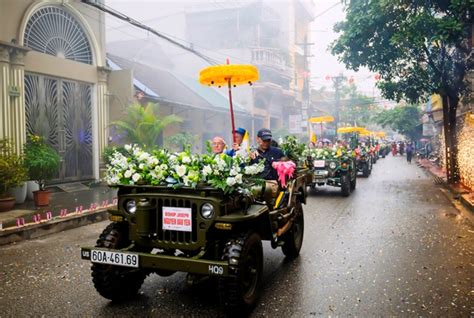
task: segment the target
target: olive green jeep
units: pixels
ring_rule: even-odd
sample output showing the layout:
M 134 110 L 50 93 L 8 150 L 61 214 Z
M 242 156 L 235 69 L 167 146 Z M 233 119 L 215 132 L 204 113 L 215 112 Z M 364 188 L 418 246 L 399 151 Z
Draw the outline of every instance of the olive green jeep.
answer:
M 263 265 L 262 239 L 270 241 L 272 248 L 281 247 L 284 255 L 291 259 L 299 255 L 303 240 L 304 222 L 302 204 L 306 203 L 306 182 L 308 169 L 298 169 L 284 190 L 278 183 L 260 187 L 260 191 L 243 191 L 226 194 L 212 187 L 183 188 L 175 189 L 164 186 L 144 186 L 136 185 L 118 186 L 118 207 L 108 210 L 112 223 L 105 228 L 99 238 L 95 247 L 81 247 L 81 258 L 92 261 L 92 276 L 94 285 L 99 294 L 114 301 L 124 301 L 136 295 L 147 275 L 153 273 L 163 276 L 168 276 L 178 271 L 187 272 L 190 284 L 204 277 L 217 277 L 221 302 L 226 311 L 232 313 L 248 311 L 255 305 L 261 289 Z

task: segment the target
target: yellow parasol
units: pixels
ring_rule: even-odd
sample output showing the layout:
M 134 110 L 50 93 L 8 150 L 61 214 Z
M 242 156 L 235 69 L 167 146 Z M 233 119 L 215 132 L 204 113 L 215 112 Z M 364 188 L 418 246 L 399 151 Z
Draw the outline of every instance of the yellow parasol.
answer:
M 342 127 L 337 129 L 337 133 L 362 133 L 366 132 L 366 129 L 363 127 Z
M 382 131 L 378 132 L 375 133 L 377 137 L 381 138 L 385 138 L 386 137 L 386 133 Z
M 320 117 L 312 117 L 307 120 L 311 123 L 319 123 L 332 122 L 334 121 L 334 117 L 330 116 L 322 116 Z
M 224 85 L 228 86 L 229 101 L 230 107 L 233 139 L 235 143 L 235 125 L 231 90 L 233 86 L 249 84 L 250 85 L 259 79 L 259 74 L 257 68 L 251 65 L 243 65 L 235 64 L 231 65 L 228 58 L 226 65 L 217 65 L 208 67 L 201 70 L 199 76 L 199 82 L 204 85 L 220 87 Z

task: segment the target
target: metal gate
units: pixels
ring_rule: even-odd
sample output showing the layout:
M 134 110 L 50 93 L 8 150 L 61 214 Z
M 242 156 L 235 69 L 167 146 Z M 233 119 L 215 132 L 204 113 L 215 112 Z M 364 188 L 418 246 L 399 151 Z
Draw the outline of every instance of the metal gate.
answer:
M 57 150 L 61 157 L 61 168 L 53 182 L 66 182 L 93 179 L 92 132 L 92 119 L 91 100 L 92 86 L 88 84 L 33 74 L 25 74 L 25 101 L 27 134 L 34 134 L 43 136 L 51 146 Z

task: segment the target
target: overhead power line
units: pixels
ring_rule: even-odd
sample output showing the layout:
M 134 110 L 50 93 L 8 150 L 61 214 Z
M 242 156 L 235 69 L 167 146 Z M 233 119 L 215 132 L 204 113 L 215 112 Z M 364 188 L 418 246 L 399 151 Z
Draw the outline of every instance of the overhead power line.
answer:
M 197 51 L 191 47 L 184 45 L 164 34 L 159 32 L 152 28 L 112 8 L 108 7 L 93 0 L 82 0 L 83 3 L 92 6 L 119 19 L 127 22 L 137 27 L 147 31 L 185 50 L 190 52 L 204 60 L 208 63 L 212 65 L 218 64 L 215 60 L 208 56 L 202 53 Z

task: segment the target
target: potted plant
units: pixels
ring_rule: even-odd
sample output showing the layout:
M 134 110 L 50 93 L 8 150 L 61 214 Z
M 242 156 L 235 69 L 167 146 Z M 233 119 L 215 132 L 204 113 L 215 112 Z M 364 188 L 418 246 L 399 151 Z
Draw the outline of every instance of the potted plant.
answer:
M 49 205 L 50 191 L 45 189 L 45 183 L 57 174 L 60 164 L 60 158 L 56 150 L 44 142 L 43 137 L 32 135 L 29 136 L 24 148 L 24 162 L 28 172 L 29 178 L 35 181 L 39 186 L 39 190 L 33 192 L 35 204 L 38 206 L 42 206 Z
M 23 184 L 26 179 L 27 173 L 20 156 L 14 153 L 12 145 L 10 141 L 6 139 L 2 139 L 0 142 L 0 212 L 11 210 L 15 203 L 15 198 L 8 195 L 9 190 L 22 184 Z

